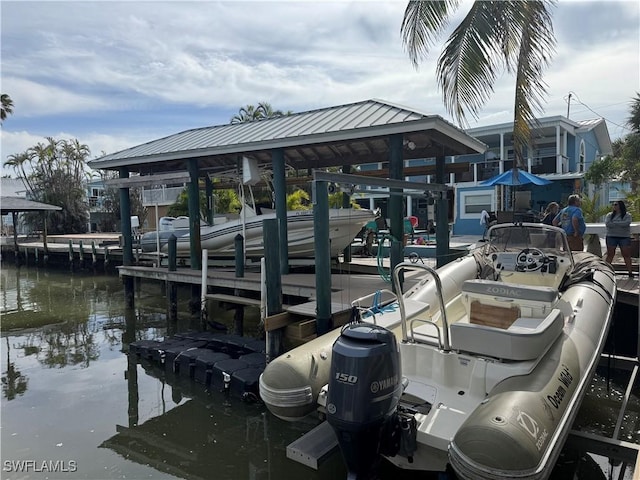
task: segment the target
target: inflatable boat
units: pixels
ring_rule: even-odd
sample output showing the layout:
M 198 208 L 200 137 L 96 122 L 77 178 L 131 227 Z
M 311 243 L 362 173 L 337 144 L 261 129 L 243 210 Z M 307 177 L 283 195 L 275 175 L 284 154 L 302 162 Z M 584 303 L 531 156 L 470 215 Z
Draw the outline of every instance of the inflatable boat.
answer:
M 587 389 L 605 343 L 616 297 L 616 276 L 610 265 L 588 253 L 570 251 L 564 230 L 539 223 L 497 224 L 488 231 L 488 241 L 470 254 L 436 270 L 419 263 L 401 263 L 393 270 L 394 292 L 402 292 L 403 275 L 410 269 L 421 269 L 423 278 L 404 293 L 376 292 L 353 302 L 355 320 L 341 329 L 326 334 L 271 361 L 260 378 L 260 396 L 273 414 L 290 422 L 318 411 L 334 429 L 351 479 L 367 478 L 381 456 L 402 469 L 441 472 L 452 469 L 459 479 L 541 479 L 549 477 Z

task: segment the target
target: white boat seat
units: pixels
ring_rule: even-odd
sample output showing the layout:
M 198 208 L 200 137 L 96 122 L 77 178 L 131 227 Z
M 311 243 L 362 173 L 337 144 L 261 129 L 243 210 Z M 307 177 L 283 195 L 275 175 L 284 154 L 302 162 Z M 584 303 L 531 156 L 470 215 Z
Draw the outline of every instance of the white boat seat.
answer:
M 553 341 L 559 336 L 563 329 L 564 321 L 562 313 L 559 309 L 552 309 L 550 313 L 544 318 L 519 317 L 506 329 L 484 325 L 462 322 L 457 322 L 450 325 L 450 332 L 452 348 L 456 350 L 479 355 L 494 357 L 502 359 L 519 361 L 535 359 L 545 352 Z
M 476 279 L 463 281 L 462 291 L 466 293 L 474 293 L 482 295 L 505 297 L 512 298 L 516 300 L 529 300 L 541 302 L 555 302 L 558 296 L 558 290 L 552 287 L 542 286 L 535 286 L 520 284 L 507 284 L 490 280 Z
M 558 290 L 552 287 L 511 283 L 505 283 L 497 281 L 479 279 L 465 280 L 461 288 L 462 296 L 468 315 L 473 317 L 472 306 L 478 302 L 486 306 L 499 306 L 505 308 L 519 308 L 519 313 L 512 317 L 512 321 L 519 316 L 526 317 L 546 317 L 555 304 L 559 296 Z

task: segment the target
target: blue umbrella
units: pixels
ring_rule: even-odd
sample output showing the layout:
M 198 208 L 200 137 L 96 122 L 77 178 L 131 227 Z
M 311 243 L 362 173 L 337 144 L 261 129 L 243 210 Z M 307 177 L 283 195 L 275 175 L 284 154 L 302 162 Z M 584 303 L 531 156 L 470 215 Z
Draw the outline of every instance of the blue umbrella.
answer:
M 514 168 L 480 183 L 480 185 L 487 186 L 502 185 L 513 186 L 529 184 L 540 185 L 546 185 L 551 183 L 551 181 L 516 168 Z

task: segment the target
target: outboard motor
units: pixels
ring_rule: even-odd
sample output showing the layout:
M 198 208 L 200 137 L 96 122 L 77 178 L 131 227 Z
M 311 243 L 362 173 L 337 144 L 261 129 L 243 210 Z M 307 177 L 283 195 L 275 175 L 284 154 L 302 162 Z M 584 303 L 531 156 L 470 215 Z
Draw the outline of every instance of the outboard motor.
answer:
M 383 327 L 362 323 L 346 325 L 333 346 L 326 408 L 328 421 L 336 433 L 340 447 L 348 469 L 348 480 L 365 479 L 376 463 L 389 431 L 393 429 L 392 424 L 402 391 L 400 356 L 395 335 Z

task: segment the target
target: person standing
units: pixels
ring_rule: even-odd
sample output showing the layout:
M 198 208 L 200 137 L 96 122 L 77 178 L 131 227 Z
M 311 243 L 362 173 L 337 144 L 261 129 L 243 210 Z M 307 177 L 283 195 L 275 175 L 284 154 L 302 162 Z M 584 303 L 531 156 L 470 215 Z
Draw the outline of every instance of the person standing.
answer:
M 483 234 L 482 241 L 486 241 L 486 234 L 489 227 L 490 220 L 489 219 L 489 214 L 487 210 L 483 209 L 480 216 L 480 224 L 483 228 Z
M 548 225 L 552 225 L 553 219 L 557 216 L 559 209 L 559 204 L 555 202 L 550 202 L 545 209 L 543 218 L 541 223 Z
M 581 200 L 579 195 L 574 194 L 569 196 L 567 206 L 561 210 L 552 221 L 552 225 L 561 227 L 566 232 L 570 250 L 573 251 L 584 251 L 583 237 L 586 230 L 586 226 L 581 208 Z
M 630 225 L 632 221 L 631 214 L 627 212 L 626 206 L 624 202 L 620 200 L 613 203 L 611 212 L 607 213 L 605 217 L 606 235 L 605 239 L 607 248 L 606 261 L 611 264 L 613 260 L 617 247 L 619 247 L 627 269 L 629 277 L 633 276 L 631 256 L 631 236 Z

